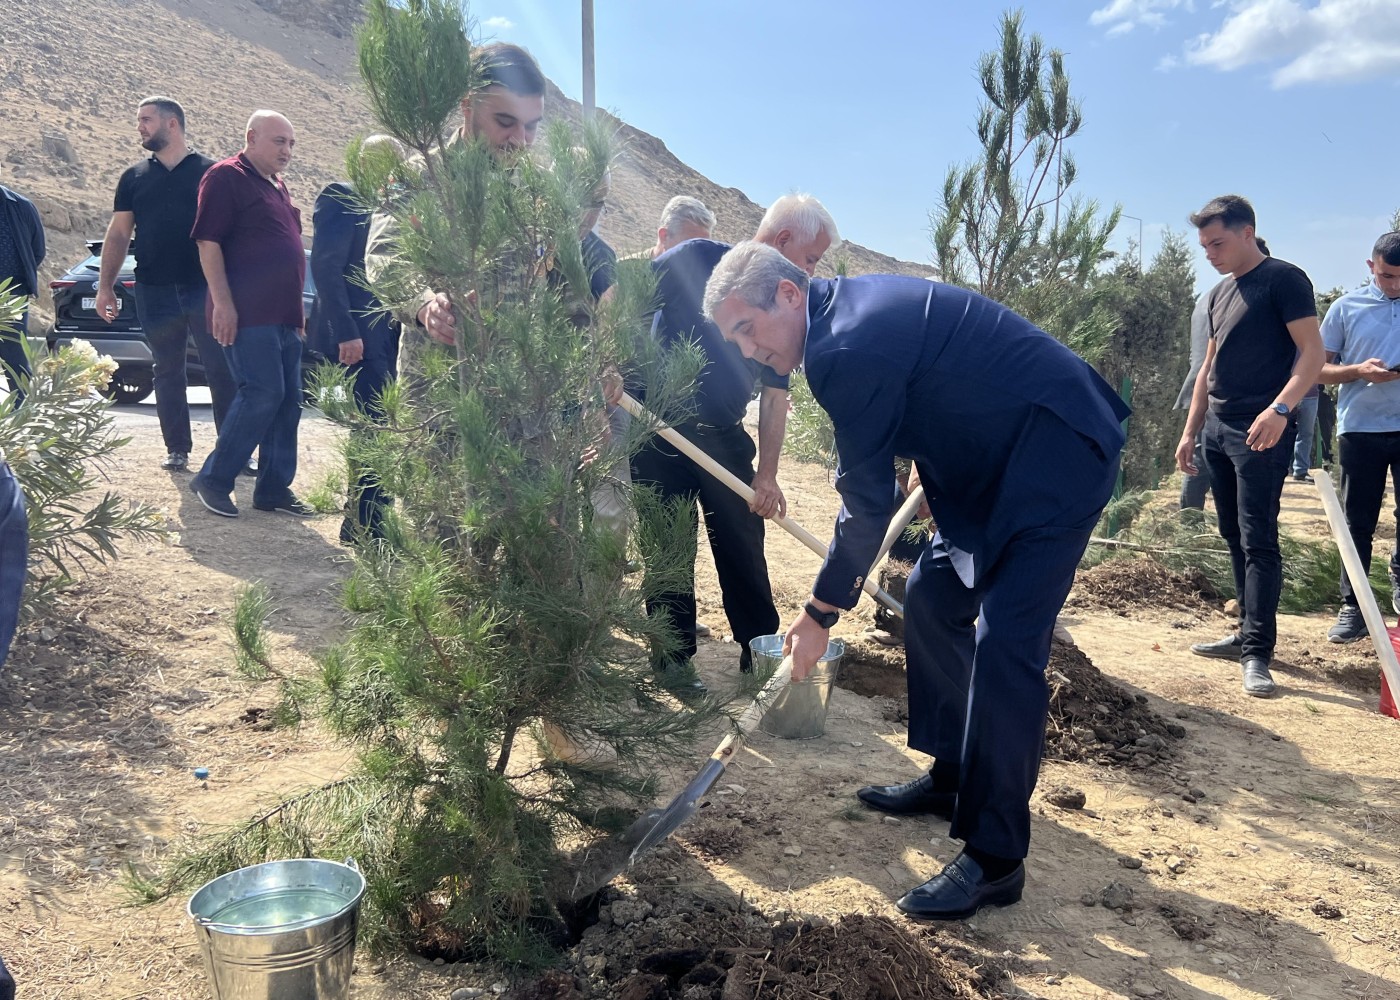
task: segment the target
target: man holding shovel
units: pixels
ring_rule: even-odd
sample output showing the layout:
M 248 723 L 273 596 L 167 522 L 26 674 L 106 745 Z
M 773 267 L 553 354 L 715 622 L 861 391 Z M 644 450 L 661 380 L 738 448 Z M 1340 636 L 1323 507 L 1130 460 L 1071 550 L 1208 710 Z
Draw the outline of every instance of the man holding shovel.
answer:
M 936 758 L 931 772 L 903 785 L 864 788 L 857 794 L 865 803 L 893 814 L 933 813 L 953 818 L 951 835 L 967 842 L 964 851 L 938 875 L 903 896 L 896 905 L 914 917 L 963 920 L 985 905 L 1007 905 L 1021 898 L 1030 832 L 1029 800 L 1038 775 L 1049 697 L 1044 676 L 1054 623 L 1090 534 L 1112 491 L 1128 408 L 1095 371 L 1062 345 L 1010 310 L 975 293 L 923 279 L 887 276 L 815 280 L 768 247 L 750 242 L 735 247 L 716 268 L 705 291 L 705 313 L 741 352 L 783 374 L 803 365 L 815 398 L 832 418 L 840 460 L 836 484 L 843 501 L 828 556 L 806 605 L 787 632 L 793 679 L 805 678 L 826 648 L 830 627 L 856 600 L 889 521 L 891 466 L 896 453 L 914 460 L 938 529 L 908 580 L 905 609 L 910 709 L 909 745 Z
M 705 239 L 687 240 L 655 259 L 659 310 L 652 332 L 665 349 L 686 341 L 698 345 L 707 360 L 696 381 L 696 416 L 675 429 L 755 491 L 752 502 L 746 502 L 689 458 L 658 438 L 633 457 L 633 483 L 653 488 L 663 501 L 679 500 L 692 508 L 700 502 L 733 639 L 740 648 L 740 670 L 751 670 L 749 640 L 776 631 L 779 620 L 772 596 L 764 550 L 764 518 L 786 515 L 786 501 L 777 482 L 778 459 L 784 436 L 788 403 L 787 376 L 746 358 L 724 340 L 702 313 L 705 282 L 730 245 Z M 816 198 L 794 193 L 776 200 L 762 219 L 754 239 L 773 248 L 809 276 L 825 252 L 841 243 L 834 221 Z M 689 664 L 696 651 L 696 602 L 692 575 L 689 585 L 647 600 L 648 615 L 667 614 L 680 644 L 673 660 L 653 656 L 653 667 L 673 674 L 668 683 L 689 696 L 706 691 Z M 742 421 L 757 384 L 761 384 L 757 450 Z

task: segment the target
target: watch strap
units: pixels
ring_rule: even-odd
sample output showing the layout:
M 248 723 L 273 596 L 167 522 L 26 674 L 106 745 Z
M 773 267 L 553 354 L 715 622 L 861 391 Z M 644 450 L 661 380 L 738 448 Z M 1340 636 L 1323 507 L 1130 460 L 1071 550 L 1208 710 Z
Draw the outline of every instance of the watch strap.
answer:
M 806 602 L 804 606 L 805 613 L 824 628 L 829 629 L 834 626 L 839 619 L 840 613 L 836 611 L 823 612 L 810 602 Z

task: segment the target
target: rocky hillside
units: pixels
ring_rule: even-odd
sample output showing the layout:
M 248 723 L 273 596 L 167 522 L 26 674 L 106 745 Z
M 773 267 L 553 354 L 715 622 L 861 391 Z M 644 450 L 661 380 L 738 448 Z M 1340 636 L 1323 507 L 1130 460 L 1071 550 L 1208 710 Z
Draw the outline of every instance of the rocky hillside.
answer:
M 35 200 L 51 239 L 44 280 L 59 274 L 82 254 L 82 241 L 103 234 L 118 174 L 142 155 L 134 130 L 134 108 L 140 98 L 157 92 L 175 96 L 187 107 L 191 140 L 210 156 L 223 157 L 241 148 L 243 127 L 250 110 L 264 106 L 284 111 L 298 128 L 297 156 L 286 177 L 295 199 L 308 212 L 320 187 L 341 174 L 342 151 L 350 138 L 371 125 L 354 66 L 353 32 L 358 0 L 10 0 L 9 13 L 0 27 L 0 101 L 7 110 L 0 122 L 0 181 Z M 721 187 L 683 164 L 658 138 L 617 121 L 624 150 L 614 174 L 613 196 L 602 224 L 603 236 L 623 252 L 651 244 L 659 210 L 672 195 L 684 193 L 702 198 L 719 216 L 718 237 L 734 240 L 752 233 L 763 210 L 737 189 Z M 844 248 L 850 272 L 888 271 L 927 275 L 930 268 L 897 260 L 849 243 Z M 546 113 L 578 120 L 580 107 L 551 86 Z M 48 303 L 33 311 L 33 333 L 40 333 Z

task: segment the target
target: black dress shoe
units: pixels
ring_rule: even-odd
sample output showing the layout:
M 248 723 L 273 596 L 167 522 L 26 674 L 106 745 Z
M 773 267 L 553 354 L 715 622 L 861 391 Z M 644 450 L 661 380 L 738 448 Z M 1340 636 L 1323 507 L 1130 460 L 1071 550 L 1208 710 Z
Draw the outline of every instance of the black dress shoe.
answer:
M 1025 879 L 1024 864 L 1020 865 L 1010 874 L 996 881 L 987 881 L 980 866 L 963 852 L 938 875 L 901 897 L 896 904 L 898 909 L 912 917 L 934 920 L 958 920 L 970 918 L 984 905 L 1006 906 L 1021 900 Z
M 1234 633 L 1225 638 L 1214 642 L 1193 644 L 1190 648 L 1192 653 L 1206 657 L 1226 659 L 1238 662 L 1242 656 L 1243 650 L 1242 640 L 1238 633 Z
M 934 814 L 951 821 L 956 801 L 956 793 L 934 791 L 931 775 L 926 773 L 920 777 L 900 785 L 884 786 L 866 786 L 857 791 L 857 798 L 868 806 L 891 814 L 904 815 Z

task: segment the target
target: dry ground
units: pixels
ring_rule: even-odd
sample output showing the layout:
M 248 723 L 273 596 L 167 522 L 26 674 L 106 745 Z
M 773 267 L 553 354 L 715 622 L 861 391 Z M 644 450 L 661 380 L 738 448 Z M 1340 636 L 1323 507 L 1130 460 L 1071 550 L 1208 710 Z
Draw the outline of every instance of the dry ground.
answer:
M 1243 697 L 1234 667 L 1187 654 L 1188 643 L 1225 634 L 1230 622 L 1205 602 L 1171 601 L 1163 608 L 1137 602 L 1075 608 L 1067 622 L 1079 647 L 1100 669 L 1186 733 L 1168 764 L 1145 760 L 1142 767 L 1046 763 L 1037 800 L 1025 902 L 935 932 L 945 950 L 1006 974 L 990 984 L 997 993 L 1055 997 L 1400 998 L 1400 787 L 1395 768 L 1400 723 L 1376 715 L 1376 660 L 1366 648 L 1328 646 L 1325 617 L 1283 619 L 1278 697 L 1264 701 Z M 306 522 L 252 511 L 234 522 L 207 515 L 185 488 L 189 476 L 161 473 L 152 406 L 121 409 L 118 419 L 137 438 L 108 472 L 115 489 L 164 509 L 174 533 L 167 544 L 135 546 L 68 596 L 58 616 L 23 635 L 0 681 L 0 949 L 28 1000 L 90 996 L 168 1000 L 205 995 L 195 940 L 180 902 L 135 909 L 124 906 L 117 875 L 124 864 L 152 859 L 179 835 L 246 817 L 273 797 L 334 775 L 347 759 L 315 730 L 268 731 L 257 717 L 275 695 L 233 673 L 227 616 L 237 585 L 261 578 L 275 597 L 272 631 L 282 661 L 303 666 L 343 625 L 336 594 L 347 565 L 333 517 Z M 940 821 L 883 819 L 852 806 L 858 785 L 913 777 L 924 762 L 905 748 L 898 699 L 837 689 L 824 737 L 801 743 L 756 736 L 701 816 L 619 887 L 626 893 L 736 898 L 767 913 L 783 910 L 831 918 L 860 913 L 900 920 L 892 901 L 957 853 Z M 445 997 L 458 986 L 490 986 L 500 974 L 404 958 L 382 965 L 361 961 L 353 992 L 357 999 Z M 768 538 L 769 560 L 782 615 L 794 614 L 816 567 L 813 555 L 776 530 Z M 836 504 L 824 470 L 789 463 L 784 474 L 793 518 L 826 535 Z M 709 566 L 701 569 L 701 612 L 717 636 L 703 645 L 698 667 L 717 686 L 731 678 L 736 659 Z M 302 438 L 302 487 L 313 485 L 333 463 L 335 431 L 308 413 Z M 1291 520 L 1316 523 L 1322 510 L 1307 486 L 1289 483 L 1284 501 Z M 1050 806 L 1041 793 L 1065 784 L 1085 792 L 1085 809 Z M 207 408 L 197 408 L 196 454 L 212 443 Z M 857 640 L 872 610 L 865 604 L 838 629 Z M 1115 884 L 1128 910 L 1085 904 Z M 211 769 L 207 784 L 193 779 L 195 765 Z

